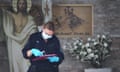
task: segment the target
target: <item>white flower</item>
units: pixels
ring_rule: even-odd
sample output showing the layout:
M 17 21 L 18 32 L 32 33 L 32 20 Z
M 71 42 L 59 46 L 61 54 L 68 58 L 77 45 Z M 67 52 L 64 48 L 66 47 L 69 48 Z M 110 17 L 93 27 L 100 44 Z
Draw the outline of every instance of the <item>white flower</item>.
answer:
M 79 44 L 81 47 L 82 43 L 82 42 L 80 42 Z
M 98 55 L 93 56 L 95 57 L 96 60 L 98 57 Z
M 88 54 L 89 53 L 93 51 L 91 49 L 87 49 Z
M 101 37 L 105 39 L 107 37 L 105 35 L 101 35 L 103 36 Z
M 107 47 L 109 45 L 106 43 L 104 43 L 104 47 Z
M 100 38 L 100 35 L 97 35 L 97 38 Z
M 91 41 L 91 38 L 86 39 L 89 41 Z
M 79 43 L 79 40 L 76 40 L 76 43 Z
M 75 46 L 74 45 L 74 49 L 77 49 L 79 47 Z
M 82 45 L 82 49 L 86 46 Z
M 90 53 L 92 54 L 89 54 L 89 57 L 94 57 L 94 53 Z
M 88 43 L 84 46 L 89 47 L 91 45 Z
M 83 55 L 86 55 L 88 53 L 84 52 L 83 51 Z
M 98 42 L 94 42 L 94 45 L 98 44 Z
M 82 55 L 82 52 L 78 53 L 81 55 Z
M 76 45 L 77 43 L 78 42 L 74 42 L 73 45 Z
M 86 55 L 87 53 L 82 51 L 81 53 L 80 51 L 80 55 Z
M 95 62 L 99 65 L 101 63 L 98 61 Z
M 83 55 L 83 52 L 81 50 L 80 55 Z

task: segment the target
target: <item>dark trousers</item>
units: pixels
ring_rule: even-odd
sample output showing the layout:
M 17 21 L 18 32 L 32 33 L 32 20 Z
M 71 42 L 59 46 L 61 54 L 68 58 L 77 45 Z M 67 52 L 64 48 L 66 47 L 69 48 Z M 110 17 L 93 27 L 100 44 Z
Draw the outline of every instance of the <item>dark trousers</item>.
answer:
M 58 66 L 49 67 L 45 66 L 42 66 L 32 65 L 28 68 L 30 69 L 26 72 L 59 72 L 58 67 Z

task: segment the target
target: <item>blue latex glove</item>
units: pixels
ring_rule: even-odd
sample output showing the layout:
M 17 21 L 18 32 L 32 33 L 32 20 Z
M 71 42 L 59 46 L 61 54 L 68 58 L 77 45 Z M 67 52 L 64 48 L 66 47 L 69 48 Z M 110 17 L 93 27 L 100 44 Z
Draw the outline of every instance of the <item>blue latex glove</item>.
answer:
M 36 56 L 43 56 L 43 53 L 45 52 L 43 52 L 38 49 L 33 48 L 32 50 L 31 50 L 33 55 Z
M 55 56 L 51 57 L 48 57 L 49 62 L 53 63 L 54 62 L 58 62 L 60 60 L 59 57 Z

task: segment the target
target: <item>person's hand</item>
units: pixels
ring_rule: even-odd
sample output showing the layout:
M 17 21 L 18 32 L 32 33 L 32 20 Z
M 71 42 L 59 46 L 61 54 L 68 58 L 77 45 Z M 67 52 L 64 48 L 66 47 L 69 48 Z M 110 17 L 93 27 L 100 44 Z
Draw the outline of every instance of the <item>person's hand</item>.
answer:
M 49 62 L 53 63 L 54 62 L 59 62 L 60 58 L 59 60 L 59 57 L 55 56 L 51 57 L 48 57 Z
M 36 49 L 35 48 L 31 49 L 32 54 L 35 56 L 43 56 L 43 53 L 45 52 L 38 50 L 40 49 Z

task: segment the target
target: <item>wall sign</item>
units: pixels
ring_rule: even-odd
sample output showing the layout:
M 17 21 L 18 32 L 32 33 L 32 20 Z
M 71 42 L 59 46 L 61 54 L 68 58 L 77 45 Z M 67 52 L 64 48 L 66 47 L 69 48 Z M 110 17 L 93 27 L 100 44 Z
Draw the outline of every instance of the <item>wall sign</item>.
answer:
M 59 5 L 54 5 L 53 8 L 53 19 L 55 23 L 56 32 L 55 32 L 58 37 L 74 37 L 78 36 L 76 37 L 81 36 L 79 37 L 84 36 L 91 36 L 93 33 L 93 7 L 92 5 L 80 4 L 57 4 Z

